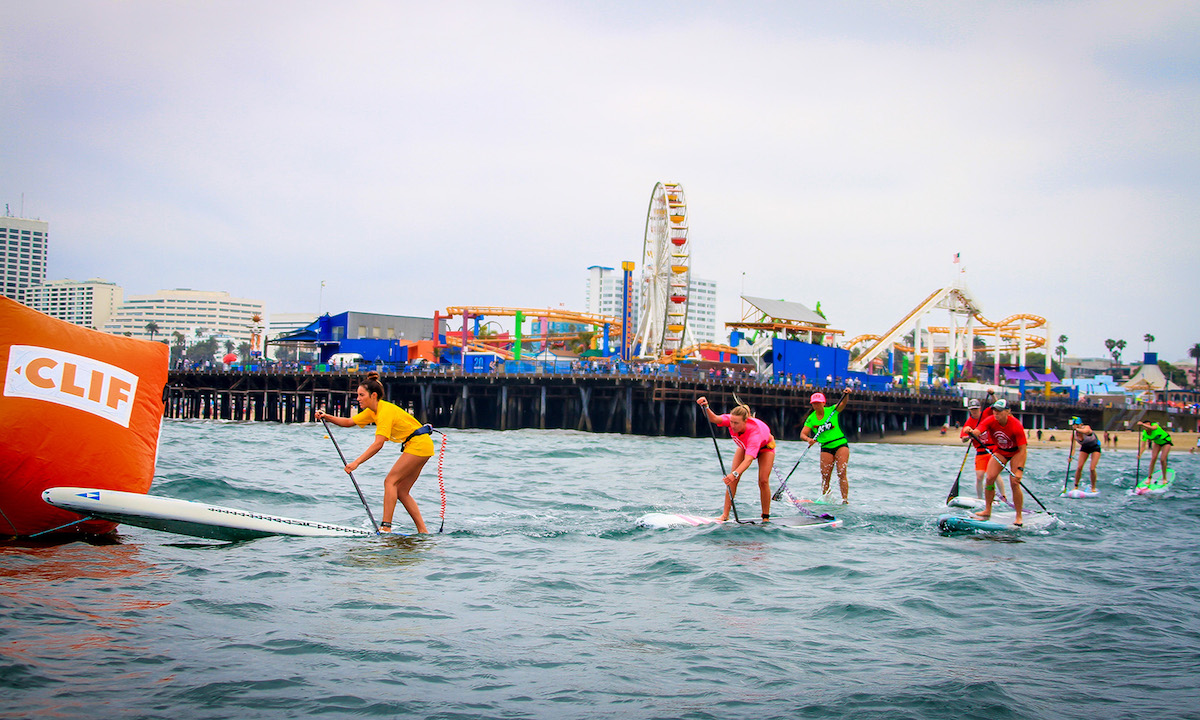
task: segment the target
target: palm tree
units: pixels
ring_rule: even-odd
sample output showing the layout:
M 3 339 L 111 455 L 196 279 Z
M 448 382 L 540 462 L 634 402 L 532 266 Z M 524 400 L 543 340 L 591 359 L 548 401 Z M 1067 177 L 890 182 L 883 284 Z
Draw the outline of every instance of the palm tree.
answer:
M 1151 351 L 1150 350 L 1150 344 L 1155 341 L 1155 337 L 1151 334 L 1148 333 L 1144 335 L 1144 340 L 1147 344 L 1147 352 Z
M 150 335 L 150 341 L 154 341 L 155 336 L 160 330 L 160 328 L 155 321 L 149 321 L 144 328 L 146 332 Z
M 1059 345 L 1054 350 L 1055 354 L 1059 356 L 1059 364 L 1062 365 L 1067 351 L 1065 344 L 1069 339 L 1067 335 L 1060 335 L 1058 338 Z
M 1196 343 L 1188 351 L 1189 356 L 1196 360 L 1196 366 L 1193 378 L 1193 383 L 1194 387 L 1200 387 L 1200 343 Z
M 1105 345 L 1113 358 L 1114 364 L 1120 365 L 1120 358 L 1123 350 L 1127 344 L 1125 340 L 1114 340 L 1110 338 L 1105 341 Z

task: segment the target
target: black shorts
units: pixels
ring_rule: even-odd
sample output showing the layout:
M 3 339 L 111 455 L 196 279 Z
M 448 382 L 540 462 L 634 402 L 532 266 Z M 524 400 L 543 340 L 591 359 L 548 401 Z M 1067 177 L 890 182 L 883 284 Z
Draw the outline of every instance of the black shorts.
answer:
M 1101 447 L 1099 443 L 1095 443 L 1091 444 L 1080 444 L 1080 452 L 1086 454 L 1097 453 L 1101 453 Z
M 833 455 L 839 450 L 844 447 L 848 447 L 848 441 L 844 440 L 840 442 L 836 442 L 828 447 L 823 445 L 821 448 L 821 453 Z

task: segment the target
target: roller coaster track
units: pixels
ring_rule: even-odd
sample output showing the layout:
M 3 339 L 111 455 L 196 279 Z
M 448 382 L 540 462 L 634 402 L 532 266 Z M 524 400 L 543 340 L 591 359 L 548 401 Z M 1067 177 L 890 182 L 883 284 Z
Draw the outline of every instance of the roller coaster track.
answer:
M 992 332 L 977 332 L 979 336 L 996 335 L 1008 341 L 1000 350 L 1012 352 L 1019 349 L 1023 337 L 1027 348 L 1040 348 L 1046 345 L 1046 339 L 1035 335 L 1029 335 L 1027 331 L 1046 326 L 1046 319 L 1036 315 L 1022 313 L 1011 315 L 999 321 L 990 321 L 975 310 L 971 301 L 958 287 L 950 286 L 935 291 L 902 318 L 885 335 L 863 334 L 850 339 L 841 346 L 848 350 L 863 342 L 871 342 L 867 349 L 850 363 L 850 370 L 861 370 L 886 349 L 893 346 L 902 352 L 913 352 L 915 348 L 896 342 L 904 335 L 915 328 L 917 321 L 950 297 L 963 308 L 969 310 L 970 314 L 980 325 L 989 328 Z M 932 335 L 951 335 L 952 329 L 944 326 L 930 326 L 925 329 Z M 947 346 L 932 348 L 934 353 L 946 353 L 950 351 Z M 1024 328 L 1019 324 L 1025 320 Z
M 622 322 L 616 318 L 599 314 L 571 311 L 559 309 L 469 306 L 453 306 L 446 308 L 446 315 L 476 317 L 514 316 L 519 313 L 528 318 L 546 318 L 552 321 L 592 325 L 598 328 L 608 324 L 610 337 L 621 335 Z

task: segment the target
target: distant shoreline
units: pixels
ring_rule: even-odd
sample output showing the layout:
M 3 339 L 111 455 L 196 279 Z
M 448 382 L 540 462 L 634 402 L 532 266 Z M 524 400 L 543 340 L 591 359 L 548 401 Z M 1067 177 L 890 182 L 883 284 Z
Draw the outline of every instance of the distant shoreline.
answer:
M 861 433 L 858 442 L 863 443 L 937 445 L 965 447 L 958 436 L 960 429 L 951 427 L 943 437 L 939 429 L 927 430 L 909 430 L 906 435 L 895 431 L 888 432 L 883 438 L 879 438 L 877 433 Z M 1030 449 L 1047 448 L 1058 448 L 1069 449 L 1071 438 L 1070 430 L 1057 429 L 1055 430 L 1043 430 L 1042 441 L 1037 439 L 1036 430 L 1031 433 L 1028 441 Z M 1186 452 L 1196 445 L 1198 432 L 1172 432 L 1173 453 Z M 1117 452 L 1137 451 L 1139 432 L 1123 431 L 1109 434 L 1118 437 Z M 1103 432 L 1099 432 L 1103 452 L 1112 452 L 1112 446 L 1103 446 Z M 1049 441 L 1051 436 L 1055 437 L 1055 441 Z

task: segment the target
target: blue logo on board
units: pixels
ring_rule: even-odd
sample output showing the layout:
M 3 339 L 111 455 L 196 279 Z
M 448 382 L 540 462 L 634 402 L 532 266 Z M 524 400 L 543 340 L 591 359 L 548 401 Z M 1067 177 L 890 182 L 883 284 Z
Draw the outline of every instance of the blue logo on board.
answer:
M 90 491 L 92 492 L 80 493 L 76 495 L 79 497 L 99 501 L 100 499 L 100 491 Z

